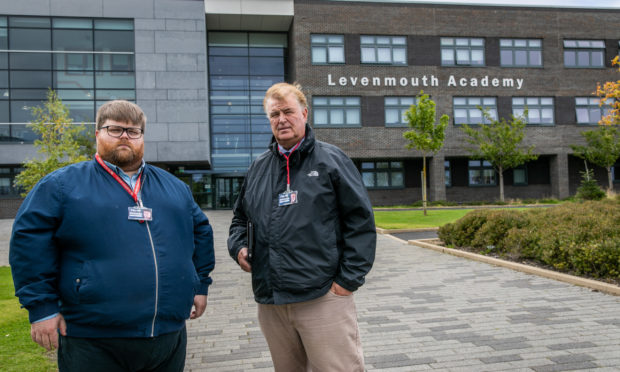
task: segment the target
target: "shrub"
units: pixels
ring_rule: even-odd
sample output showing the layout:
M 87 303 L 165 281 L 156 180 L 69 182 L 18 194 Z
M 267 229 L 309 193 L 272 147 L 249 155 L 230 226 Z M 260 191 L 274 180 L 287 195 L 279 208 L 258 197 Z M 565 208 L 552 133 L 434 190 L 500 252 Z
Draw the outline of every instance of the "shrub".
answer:
M 438 235 L 445 243 L 458 247 L 465 247 L 481 253 L 493 252 L 512 259 L 530 259 L 553 267 L 559 270 L 600 278 L 620 279 L 620 200 L 609 200 L 565 203 L 554 207 L 530 209 L 525 211 L 505 210 L 480 210 L 471 212 L 455 222 L 439 229 Z

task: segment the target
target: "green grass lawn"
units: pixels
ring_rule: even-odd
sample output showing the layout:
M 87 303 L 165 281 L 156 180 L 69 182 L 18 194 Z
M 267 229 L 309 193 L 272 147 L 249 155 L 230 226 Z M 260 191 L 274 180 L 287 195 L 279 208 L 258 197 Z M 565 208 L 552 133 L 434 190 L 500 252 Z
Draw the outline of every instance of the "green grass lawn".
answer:
M 16 297 L 14 295 L 14 290 L 13 283 L 9 267 L 0 267 L 0 351 L 0 371 L 7 372 L 42 372 L 57 371 L 56 363 L 52 361 L 44 349 L 32 341 L 30 335 L 30 326 L 27 311 L 21 308 Z
M 429 209 L 425 217 L 422 210 L 392 211 L 374 211 L 375 217 L 375 223 L 377 227 L 385 229 L 405 229 L 428 228 L 439 227 L 447 223 L 452 223 L 474 209 L 457 209 L 453 210 L 449 209 Z M 528 208 L 511 208 L 514 210 L 522 210 Z
M 446 223 L 455 221 L 471 211 L 473 209 L 443 210 L 437 209 L 427 210 L 427 216 L 424 215 L 422 210 L 392 211 L 374 211 L 376 226 L 385 229 L 404 229 L 427 228 L 438 227 Z

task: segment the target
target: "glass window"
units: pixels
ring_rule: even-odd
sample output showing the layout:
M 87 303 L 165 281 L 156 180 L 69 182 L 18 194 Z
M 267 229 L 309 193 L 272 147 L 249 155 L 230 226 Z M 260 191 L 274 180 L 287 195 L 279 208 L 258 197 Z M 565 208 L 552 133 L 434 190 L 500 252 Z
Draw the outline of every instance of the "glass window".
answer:
M 368 189 L 393 188 L 404 188 L 404 170 L 402 161 L 363 161 L 360 166 L 360 170 L 364 184 Z
M 115 97 L 135 100 L 135 73 L 133 20 L 123 19 L 113 19 L 97 20 L 89 18 L 45 17 L 31 17 L 7 16 L 0 19 L 0 48 L 15 50 L 9 53 L 0 53 L 0 100 L 4 100 L 1 118 L 4 122 L 10 123 L 8 128 L 10 137 L 22 140 L 30 140 L 34 138 L 33 132 L 21 127 L 16 123 L 26 123 L 32 119 L 30 109 L 44 101 L 48 87 L 58 92 L 64 103 L 70 106 L 71 115 L 77 121 L 93 122 L 95 114 L 95 82 L 101 99 L 106 100 Z M 109 50 L 115 52 L 107 54 L 95 53 L 95 50 L 102 51 Z M 97 66 L 96 83 L 94 72 Z
M 344 35 L 339 35 L 313 34 L 315 35 L 311 35 L 311 44 L 312 64 L 340 64 L 345 63 L 344 46 Z
M 542 67 L 542 41 L 539 39 L 500 39 L 500 65 L 504 67 Z
M 405 113 L 411 106 L 417 103 L 416 97 L 384 97 L 385 121 L 386 127 L 404 127 L 408 126 L 408 122 L 406 118 Z
M 441 46 L 442 66 L 484 66 L 485 64 L 484 54 L 485 50 L 484 39 L 480 38 L 441 38 Z
M 133 52 L 135 48 L 134 45 L 134 31 L 100 31 L 96 30 L 94 33 L 94 50 L 97 51 L 126 52 Z
M 513 169 L 513 185 L 518 186 L 524 186 L 528 184 L 527 175 L 527 168 L 524 164 L 520 166 Z
M 363 36 L 360 37 L 361 57 L 361 64 L 378 64 L 401 65 L 407 65 L 407 48 L 406 37 L 402 36 Z
M 468 163 L 468 178 L 469 186 L 495 186 L 496 183 L 495 171 L 490 162 L 483 160 L 470 160 Z
M 313 106 L 314 124 L 318 126 L 361 126 L 361 106 L 359 97 L 313 97 Z
M 486 110 L 486 111 L 494 121 L 498 119 L 496 99 L 495 97 L 453 97 L 454 123 L 457 124 L 490 124 L 489 120 L 482 115 L 482 110 Z
M 20 53 L 14 52 L 9 54 L 10 56 L 9 60 L 13 70 L 52 70 L 52 54 L 48 53 L 37 53 L 34 57 L 32 53 Z
M 275 83 L 286 80 L 284 59 L 286 55 L 287 34 L 279 33 L 209 32 L 208 36 L 210 113 L 213 168 L 219 171 L 245 171 L 252 160 L 265 151 L 272 136 L 270 126 L 262 107 L 262 101 L 266 90 Z
M 604 63 L 605 45 L 603 40 L 564 40 L 564 63 L 565 67 L 574 68 L 597 68 L 604 67 Z
M 9 44 L 13 50 L 51 50 L 51 30 L 47 29 L 22 29 L 16 28 L 10 30 L 9 37 Z
M 599 98 L 587 97 L 576 97 L 575 100 L 576 116 L 578 124 L 598 124 L 602 117 L 609 115 L 612 109 L 611 101 L 607 100 L 602 106 Z
M 93 31 L 91 30 L 72 29 L 68 30 L 60 29 L 54 29 L 52 35 L 53 39 L 52 39 L 54 50 L 75 51 L 93 51 Z
M 451 168 L 451 164 L 449 160 L 445 160 L 444 162 L 445 178 L 445 186 L 447 187 L 451 187 L 452 185 Z
M 512 112 L 514 116 L 524 116 L 526 109 L 527 111 L 527 115 L 526 120 L 527 124 L 554 124 L 554 101 L 552 97 L 513 97 L 512 102 Z

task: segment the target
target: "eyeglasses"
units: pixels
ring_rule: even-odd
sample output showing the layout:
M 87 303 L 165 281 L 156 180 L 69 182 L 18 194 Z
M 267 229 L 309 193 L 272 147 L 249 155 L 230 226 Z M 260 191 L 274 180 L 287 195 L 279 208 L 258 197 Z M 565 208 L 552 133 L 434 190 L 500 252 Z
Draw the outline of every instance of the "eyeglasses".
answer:
M 120 138 L 125 131 L 130 139 L 138 139 L 142 137 L 143 133 L 143 129 L 140 128 L 130 127 L 125 128 L 125 127 L 111 125 L 109 126 L 104 126 L 99 129 L 106 129 L 107 133 L 111 136 L 116 138 Z

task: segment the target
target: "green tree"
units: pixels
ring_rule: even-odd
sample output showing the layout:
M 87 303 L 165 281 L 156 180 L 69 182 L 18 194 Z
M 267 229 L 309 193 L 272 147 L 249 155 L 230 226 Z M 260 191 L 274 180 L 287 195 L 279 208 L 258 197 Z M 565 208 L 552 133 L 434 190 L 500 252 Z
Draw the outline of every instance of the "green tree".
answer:
M 504 184 L 503 175 L 504 171 L 522 165 L 528 161 L 537 159 L 538 155 L 533 154 L 534 146 L 526 147 L 521 146 L 525 133 L 525 119 L 527 112 L 522 116 L 512 116 L 510 121 L 506 121 L 504 118 L 497 120 L 491 117 L 487 111 L 481 109 L 483 115 L 490 124 L 482 124 L 476 129 L 467 125 L 462 127 L 463 132 L 467 135 L 466 141 L 472 145 L 468 150 L 472 153 L 472 157 L 476 159 L 488 160 L 499 175 L 500 195 L 500 201 L 505 202 L 504 191 Z
M 424 215 L 427 215 L 427 209 L 426 180 L 427 176 L 426 163 L 426 157 L 435 153 L 443 147 L 445 136 L 445 130 L 449 121 L 448 115 L 442 115 L 437 125 L 436 122 L 436 104 L 431 98 L 421 90 L 416 104 L 411 106 L 405 113 L 408 124 L 412 129 L 403 133 L 403 137 L 410 142 L 405 146 L 409 149 L 414 149 L 422 152 L 423 160 L 422 183 L 422 195 Z
M 94 154 L 94 149 L 92 137 L 85 134 L 85 125 L 73 125 L 68 109 L 54 91 L 48 90 L 47 99 L 42 106 L 33 107 L 32 112 L 35 119 L 27 125 L 41 138 L 34 141 L 34 145 L 41 156 L 37 158 L 28 160 L 23 163 L 24 170 L 16 176 L 15 185 L 23 189 L 22 197 L 26 195 L 36 184 L 41 178 L 55 170 L 67 165 L 90 159 Z
M 597 165 L 606 169 L 608 178 L 608 190 L 613 190 L 613 185 L 612 168 L 620 157 L 620 133 L 617 125 L 601 125 L 596 129 L 582 132 L 581 135 L 586 139 L 586 146 L 576 145 L 571 145 L 575 155 L 593 164 Z

